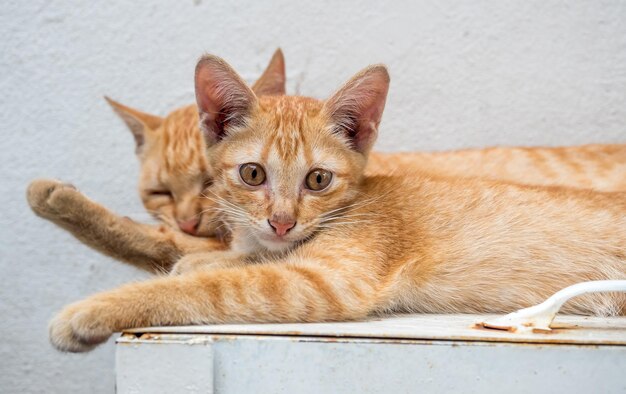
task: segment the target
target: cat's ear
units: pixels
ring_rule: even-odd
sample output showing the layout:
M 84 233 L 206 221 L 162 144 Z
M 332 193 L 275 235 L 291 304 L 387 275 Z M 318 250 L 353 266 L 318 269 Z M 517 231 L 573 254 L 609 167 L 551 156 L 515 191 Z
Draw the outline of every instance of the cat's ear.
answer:
M 259 79 L 253 84 L 252 89 L 256 95 L 285 95 L 286 91 L 286 83 L 285 60 L 282 51 L 279 47 L 273 55 L 266 69 Z
M 106 96 L 104 97 L 118 115 L 126 124 L 132 133 L 136 143 L 136 153 L 140 152 L 146 140 L 146 133 L 152 130 L 155 130 L 160 127 L 164 120 L 164 119 L 158 116 L 148 114 L 126 106 L 119 103 Z
M 325 102 L 324 107 L 331 119 L 332 125 L 336 132 L 343 134 L 351 143 L 356 151 L 367 154 L 376 140 L 378 128 L 382 117 L 390 81 L 389 73 L 384 65 L 373 65 L 363 70 L 354 76 L 329 99 Z
M 211 55 L 205 55 L 198 62 L 195 72 L 195 91 L 200 120 L 200 126 L 209 145 L 221 140 L 226 135 L 228 127 L 234 127 L 244 124 L 246 119 L 256 102 L 256 96 L 237 73 L 221 58 Z

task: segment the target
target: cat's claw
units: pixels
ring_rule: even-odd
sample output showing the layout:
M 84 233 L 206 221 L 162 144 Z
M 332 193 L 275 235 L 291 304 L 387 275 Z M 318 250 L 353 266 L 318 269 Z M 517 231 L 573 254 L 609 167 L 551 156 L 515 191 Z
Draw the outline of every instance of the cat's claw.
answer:
M 81 303 L 77 303 L 67 307 L 58 314 L 49 324 L 49 334 L 51 344 L 60 351 L 69 352 L 86 352 L 91 350 L 98 345 L 106 341 L 114 332 L 104 323 L 103 317 L 106 307 L 98 304 L 92 305 Z
M 32 210 L 37 214 L 44 217 L 54 217 L 60 213 L 66 208 L 71 206 L 70 200 L 74 200 L 75 195 L 79 193 L 75 186 L 57 180 L 43 179 L 39 179 L 31 182 L 27 189 L 27 200 Z

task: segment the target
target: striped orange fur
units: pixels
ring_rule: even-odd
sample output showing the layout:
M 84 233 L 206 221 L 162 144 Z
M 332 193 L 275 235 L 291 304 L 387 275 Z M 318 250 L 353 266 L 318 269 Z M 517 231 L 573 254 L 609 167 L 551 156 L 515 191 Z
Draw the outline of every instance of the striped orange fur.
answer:
M 64 351 L 87 351 L 106 340 L 113 332 L 137 326 L 237 322 L 286 322 L 358 319 L 388 312 L 506 312 L 538 302 L 564 286 L 584 280 L 626 277 L 626 193 L 531 186 L 464 177 L 442 177 L 418 172 L 376 176 L 364 176 L 367 156 L 377 134 L 390 79 L 384 66 L 372 66 L 357 74 L 326 102 L 289 96 L 257 97 L 222 59 L 206 55 L 197 66 L 196 87 L 202 128 L 209 136 L 209 169 L 218 206 L 233 234 L 232 251 L 190 254 L 175 265 L 171 276 L 128 285 L 87 298 L 63 309 L 49 325 L 52 345 Z M 606 294 L 580 298 L 566 305 L 566 312 L 609 315 L 626 313 L 626 300 L 623 295 Z M 330 172 L 333 180 L 318 190 L 308 179 L 321 183 L 324 177 L 308 177 L 315 170 Z M 295 221 L 287 232 L 280 232 L 272 222 Z M 254 163 L 255 173 L 241 171 L 244 165 Z
M 374 154 L 370 155 L 368 169 L 370 174 L 390 174 L 416 170 L 439 176 L 472 177 L 531 185 L 560 186 L 609 192 L 626 190 L 626 144 L 589 144 L 589 145 L 554 147 L 496 147 L 481 149 L 470 149 L 442 152 L 415 152 Z

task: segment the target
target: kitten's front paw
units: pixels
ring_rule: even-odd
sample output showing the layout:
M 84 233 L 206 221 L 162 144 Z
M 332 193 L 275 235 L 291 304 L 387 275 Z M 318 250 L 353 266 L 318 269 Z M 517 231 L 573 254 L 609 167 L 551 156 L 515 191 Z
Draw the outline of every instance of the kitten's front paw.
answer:
M 30 183 L 27 189 L 27 200 L 32 210 L 39 215 L 48 218 L 53 218 L 71 207 L 71 201 L 76 200 L 76 195 L 81 195 L 73 185 L 54 180 L 44 179 L 39 179 Z
M 109 326 L 105 318 L 107 308 L 104 304 L 87 301 L 83 301 L 69 306 L 62 310 L 49 324 L 49 334 L 52 345 L 60 351 L 71 352 L 86 352 L 91 350 L 98 345 L 106 341 L 114 332 Z

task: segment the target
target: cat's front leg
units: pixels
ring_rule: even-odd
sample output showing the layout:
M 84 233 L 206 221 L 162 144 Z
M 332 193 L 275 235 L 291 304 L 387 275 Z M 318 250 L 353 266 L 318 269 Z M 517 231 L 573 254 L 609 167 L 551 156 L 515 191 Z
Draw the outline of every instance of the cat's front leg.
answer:
M 29 186 L 27 192 L 28 202 L 35 213 L 68 231 L 83 243 L 109 256 L 146 270 L 159 272 L 168 271 L 181 256 L 202 251 L 223 250 L 225 245 L 217 239 L 194 237 L 162 225 L 154 226 L 138 223 L 128 218 L 120 216 L 88 198 L 74 187 L 58 180 L 34 180 Z
M 70 352 L 85 352 L 104 342 L 115 332 L 125 328 L 147 326 L 157 324 L 193 324 L 196 320 L 196 314 L 192 306 L 185 308 L 185 293 L 193 289 L 193 283 L 188 283 L 187 287 L 181 277 L 166 277 L 150 281 L 126 285 L 117 289 L 97 294 L 86 299 L 69 305 L 53 318 L 49 325 L 50 342 L 59 350 Z
M 220 323 L 309 322 L 363 318 L 374 311 L 379 302 L 378 279 L 360 264 L 345 266 L 335 263 L 328 265 L 323 261 L 307 258 L 273 262 L 269 264 L 253 264 L 230 268 L 191 272 L 185 275 L 164 277 L 140 283 L 130 284 L 114 290 L 98 294 L 67 307 L 54 318 L 50 325 L 50 340 L 55 347 L 64 351 L 79 352 L 86 351 L 107 340 L 112 333 L 131 328 L 159 325 L 180 325 Z

